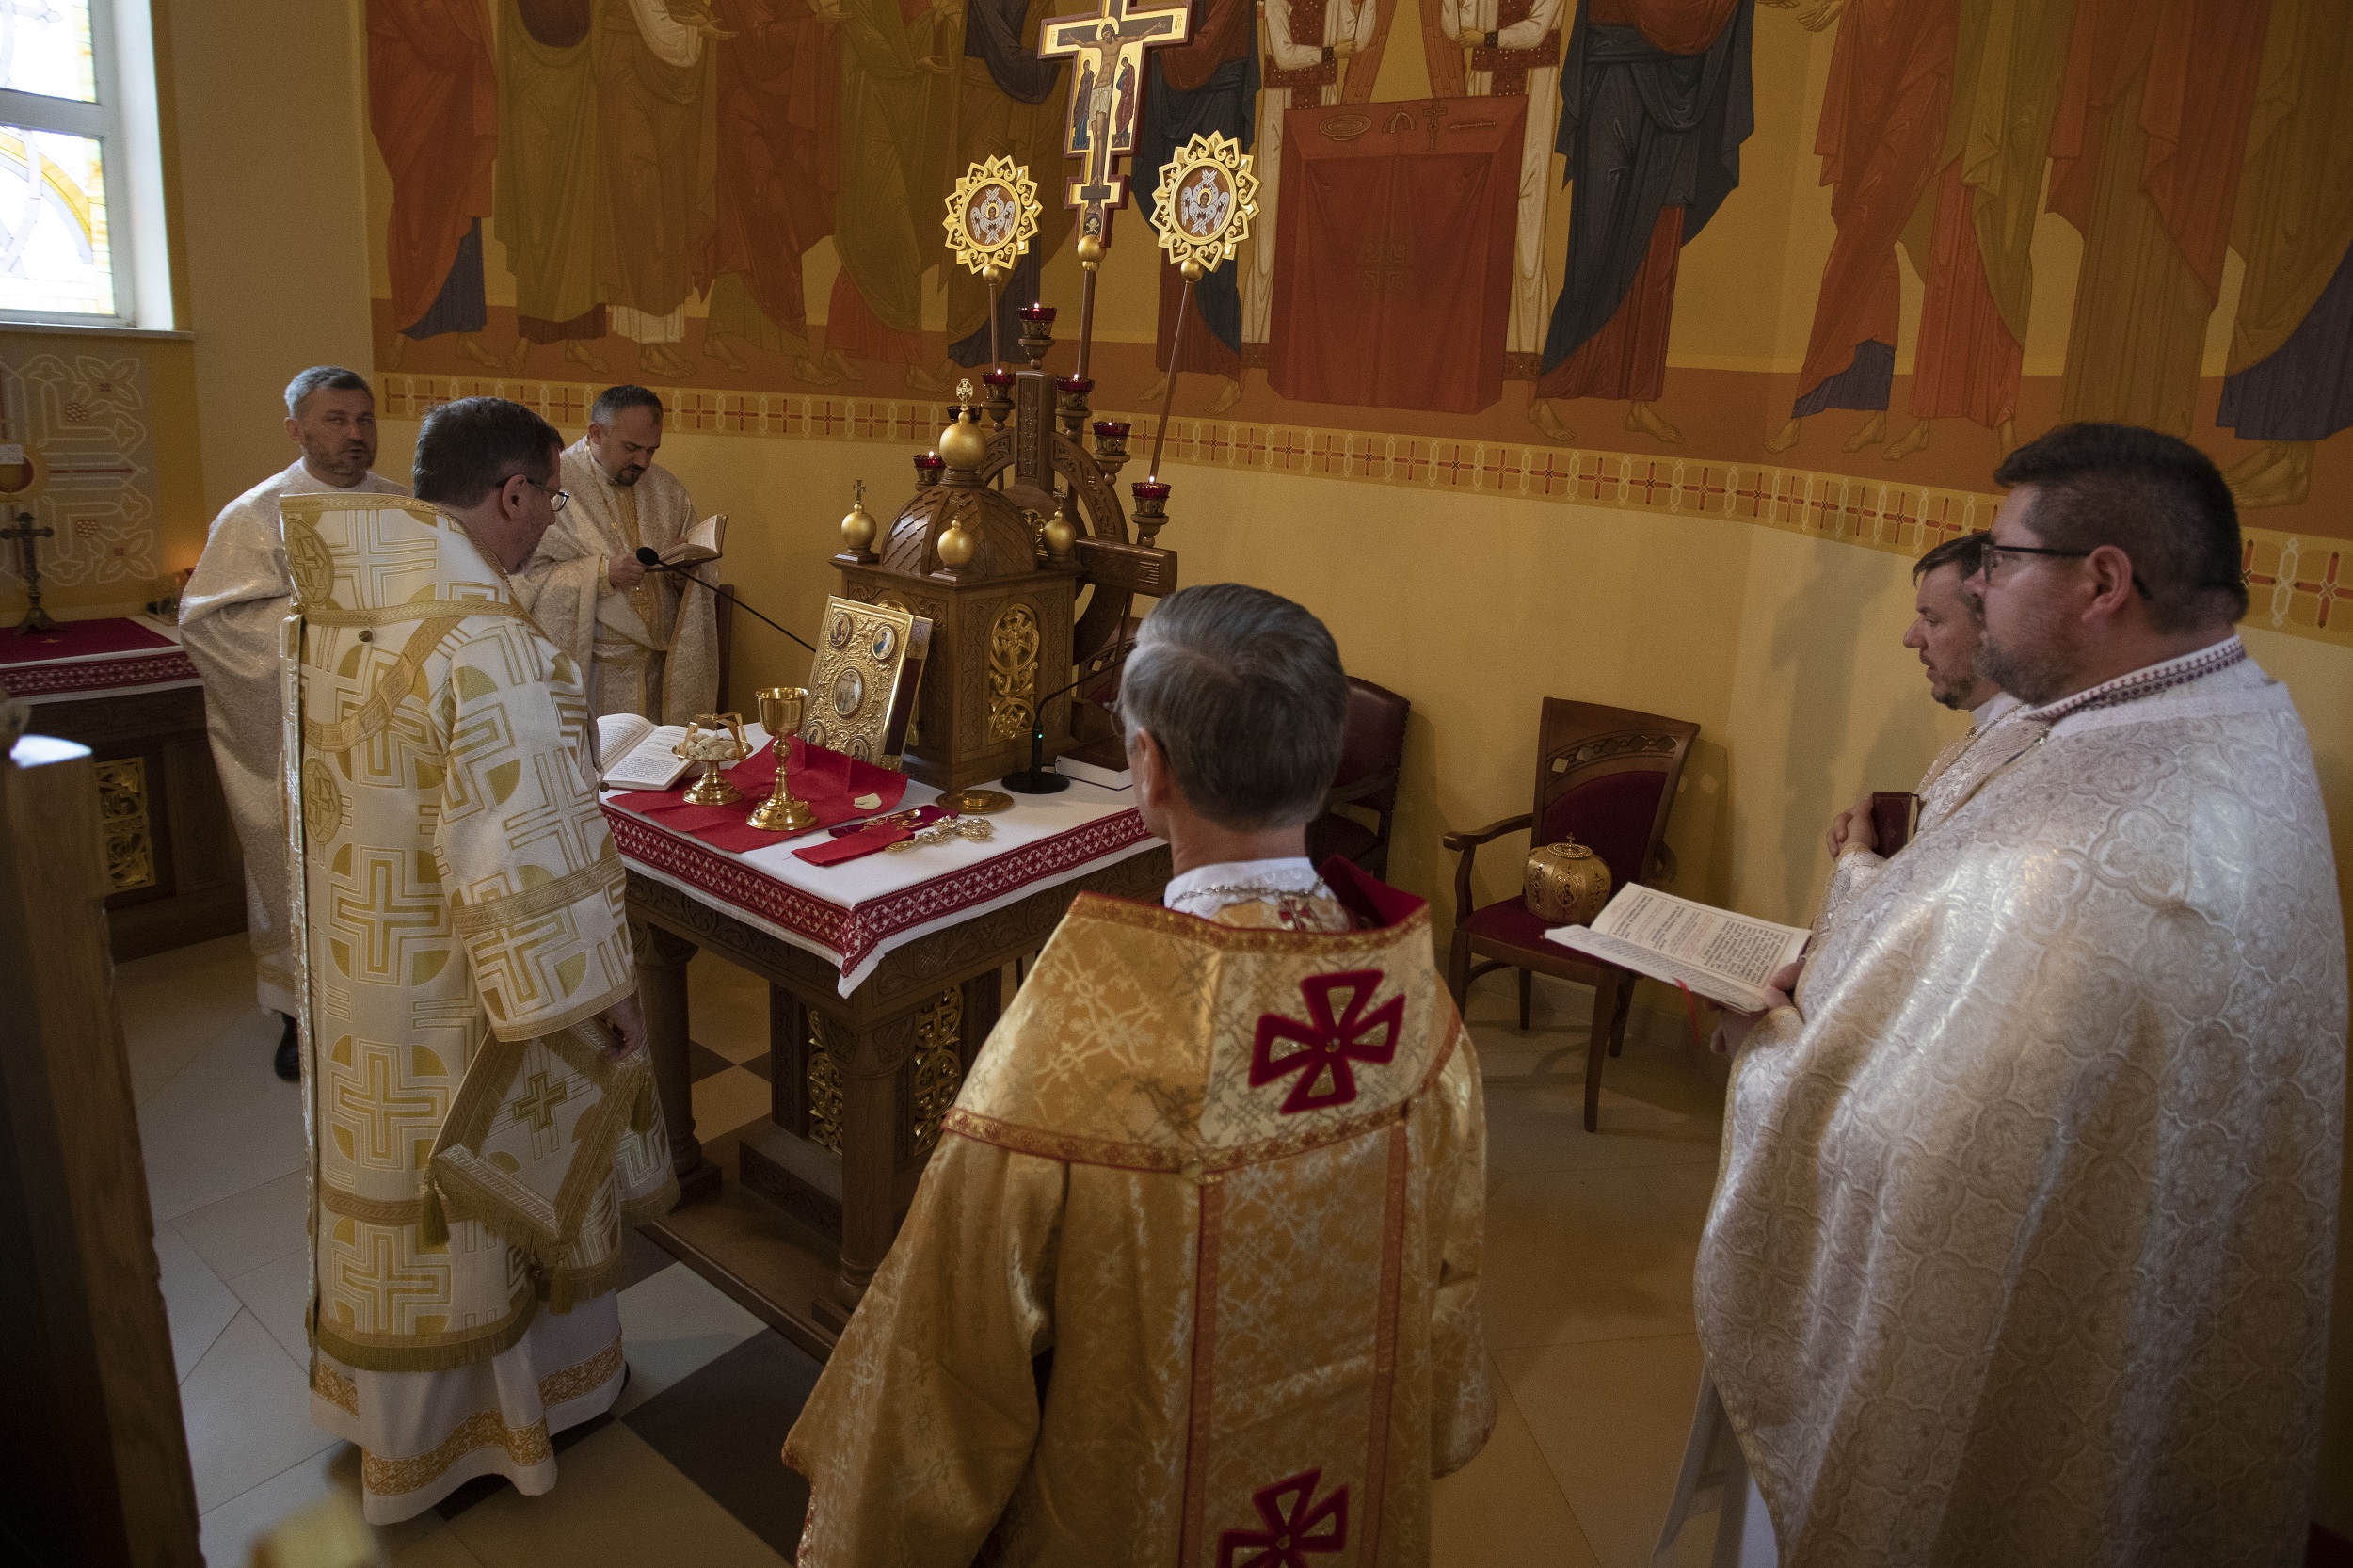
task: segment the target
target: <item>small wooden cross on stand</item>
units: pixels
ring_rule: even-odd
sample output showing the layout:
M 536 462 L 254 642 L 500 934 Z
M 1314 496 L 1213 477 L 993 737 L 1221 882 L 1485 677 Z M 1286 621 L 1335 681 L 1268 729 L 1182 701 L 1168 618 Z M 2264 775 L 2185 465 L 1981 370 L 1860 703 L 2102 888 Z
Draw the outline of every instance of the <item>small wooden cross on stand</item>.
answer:
M 1146 48 L 1184 42 L 1189 36 L 1190 9 L 1184 5 L 1156 10 L 1131 0 L 1101 0 L 1099 12 L 1048 19 L 1038 52 L 1041 58 L 1075 57 L 1077 74 L 1070 99 L 1070 118 L 1065 129 L 1065 155 L 1084 158 L 1080 177 L 1069 182 L 1066 203 L 1079 209 L 1080 239 L 1108 245 L 1112 211 L 1127 203 L 1126 181 L 1117 171 L 1117 159 L 1133 153 L 1144 83 Z
M 28 606 L 25 616 L 16 629 L 21 635 L 51 631 L 56 623 L 41 607 L 40 579 L 36 540 L 56 536 L 53 527 L 34 527 L 34 515 L 21 510 L 13 515 L 14 527 L 0 528 L 0 540 L 12 540 L 18 543 L 23 575 L 26 584 Z

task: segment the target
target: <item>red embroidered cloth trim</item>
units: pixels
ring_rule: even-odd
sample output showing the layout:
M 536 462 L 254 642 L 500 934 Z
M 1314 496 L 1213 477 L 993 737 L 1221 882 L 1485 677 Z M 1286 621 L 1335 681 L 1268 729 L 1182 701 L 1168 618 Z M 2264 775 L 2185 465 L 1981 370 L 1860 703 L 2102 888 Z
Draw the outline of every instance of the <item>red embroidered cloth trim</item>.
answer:
M 0 691 L 16 697 L 54 696 L 101 693 L 124 688 L 198 681 L 199 674 L 186 654 L 176 647 L 156 654 L 92 661 L 67 661 L 0 667 Z
M 998 899 L 1151 838 L 1133 808 L 1108 816 L 993 859 L 848 907 L 821 899 L 693 840 L 679 837 L 607 804 L 604 816 L 625 857 L 670 875 L 720 902 L 796 934 L 838 955 L 840 968 L 853 971 L 889 936 Z
M 2249 657 L 2242 641 L 2234 635 L 2207 648 L 2137 670 L 2039 709 L 2025 710 L 2022 716 L 2035 723 L 2051 725 L 2073 713 L 2122 704 L 2169 690 L 2238 664 Z

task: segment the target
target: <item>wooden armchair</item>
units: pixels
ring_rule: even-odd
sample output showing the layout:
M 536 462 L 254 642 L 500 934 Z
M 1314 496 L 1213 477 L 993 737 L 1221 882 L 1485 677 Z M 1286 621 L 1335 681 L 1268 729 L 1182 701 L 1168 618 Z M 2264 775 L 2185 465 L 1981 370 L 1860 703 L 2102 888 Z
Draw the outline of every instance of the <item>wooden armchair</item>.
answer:
M 1604 1056 L 1619 1054 L 1633 991 L 1632 973 L 1544 941 L 1545 920 L 1529 910 L 1519 894 L 1475 909 L 1471 884 L 1478 846 L 1526 828 L 1536 845 L 1572 837 L 1594 851 L 1610 869 L 1612 888 L 1671 875 L 1673 861 L 1662 840 L 1681 770 L 1699 726 L 1656 714 L 1547 697 L 1542 711 L 1533 808 L 1469 833 L 1446 834 L 1444 847 L 1458 854 L 1455 925 L 1447 976 L 1459 1008 L 1465 1005 L 1468 984 L 1486 972 L 1510 967 L 1518 970 L 1521 1029 L 1529 1027 L 1531 975 L 1538 972 L 1592 984 L 1594 998 L 1585 1083 L 1584 1128 L 1595 1131 Z
M 1375 877 L 1385 879 L 1410 702 L 1406 698 L 1373 682 L 1352 677 L 1342 759 L 1323 811 L 1308 827 L 1308 857 L 1317 865 L 1332 855 L 1343 856 Z M 1370 812 L 1375 820 L 1370 826 L 1334 808 L 1344 805 Z

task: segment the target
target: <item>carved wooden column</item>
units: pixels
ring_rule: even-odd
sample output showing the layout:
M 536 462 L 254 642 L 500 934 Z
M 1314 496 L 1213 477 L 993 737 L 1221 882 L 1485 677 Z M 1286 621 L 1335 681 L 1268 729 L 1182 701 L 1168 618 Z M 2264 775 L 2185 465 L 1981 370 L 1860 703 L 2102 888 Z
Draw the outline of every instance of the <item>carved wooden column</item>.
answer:
M 632 922 L 639 982 L 639 998 L 645 1016 L 657 1090 L 682 1203 L 716 1192 L 721 1172 L 705 1156 L 694 1130 L 687 966 L 698 949 L 695 943 L 649 922 Z
M 811 1009 L 809 1015 L 823 1052 L 838 1069 L 841 1094 L 840 1138 L 841 1225 L 839 1272 L 829 1296 L 813 1304 L 818 1319 L 838 1329 L 845 1325 L 888 1252 L 898 1227 L 895 1191 L 901 1135 L 900 1072 L 917 1048 L 917 1015 L 905 1014 L 861 1029 Z

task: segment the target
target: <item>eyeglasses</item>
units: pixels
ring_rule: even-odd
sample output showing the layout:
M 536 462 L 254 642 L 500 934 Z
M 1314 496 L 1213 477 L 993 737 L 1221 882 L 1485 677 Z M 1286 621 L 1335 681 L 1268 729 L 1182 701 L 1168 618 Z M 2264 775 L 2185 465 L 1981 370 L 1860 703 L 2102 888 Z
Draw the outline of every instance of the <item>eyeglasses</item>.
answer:
M 568 490 L 549 487 L 530 478 L 528 474 L 513 473 L 508 478 L 520 477 L 528 485 L 549 496 L 551 513 L 562 513 L 570 499 Z
M 2036 556 L 2058 558 L 2087 558 L 2094 552 L 2090 549 L 2077 550 L 2040 547 L 2006 546 L 1988 541 L 1982 548 L 1981 571 L 1988 585 L 1992 585 L 2003 556 Z M 2151 598 L 2150 589 L 2136 572 L 2133 581 L 2134 588 L 2145 599 Z

